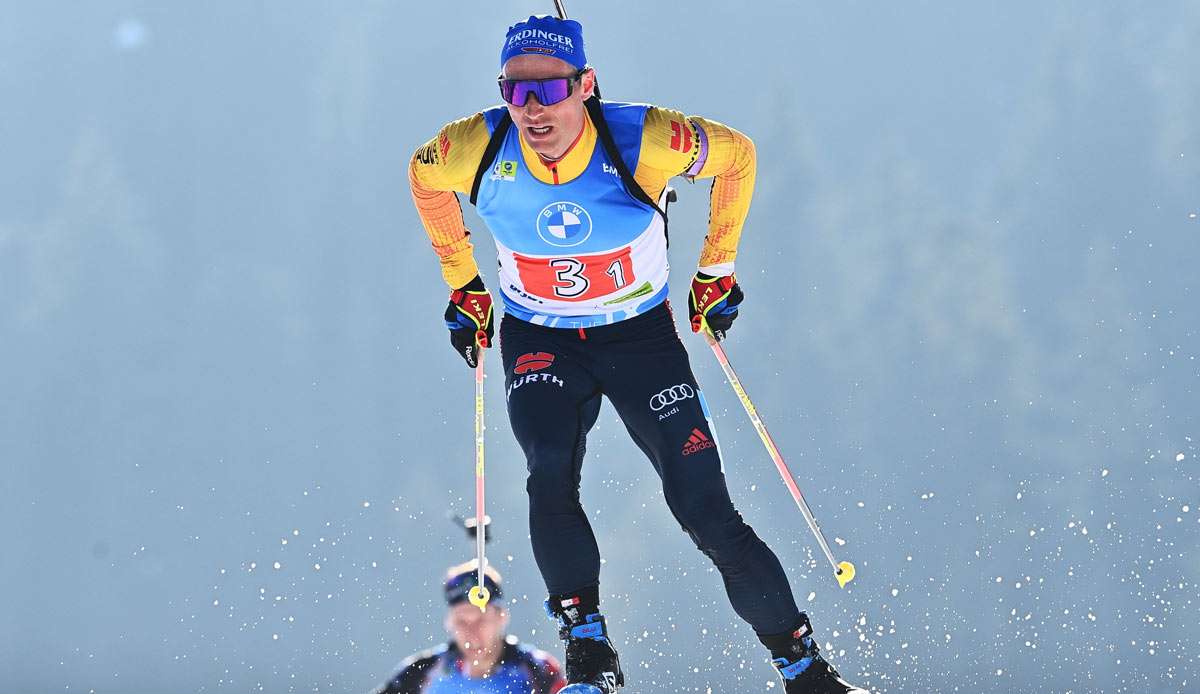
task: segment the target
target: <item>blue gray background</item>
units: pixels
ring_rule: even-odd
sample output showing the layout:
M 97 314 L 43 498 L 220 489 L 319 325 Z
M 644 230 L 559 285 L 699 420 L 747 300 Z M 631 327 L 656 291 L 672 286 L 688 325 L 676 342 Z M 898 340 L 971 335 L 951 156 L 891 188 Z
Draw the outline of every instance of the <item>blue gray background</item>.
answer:
M 574 1 L 569 8 L 584 24 L 606 96 L 668 105 L 736 125 L 758 142 L 759 184 L 737 262 L 748 300 L 727 347 L 839 554 L 857 563 L 859 578 L 841 592 L 704 344 L 684 336 L 717 417 L 733 496 L 745 515 L 782 557 L 831 657 L 850 678 L 880 692 L 1192 692 L 1200 690 L 1197 267 L 1200 260 L 1200 4 L 1189 2 L 644 3 Z M 407 653 L 442 640 L 439 577 L 472 547 L 445 515 L 472 510 L 471 374 L 450 350 L 440 318 L 446 291 L 406 190 L 407 157 L 443 123 L 495 102 L 496 55 L 506 25 L 551 3 L 195 2 L 8 3 L 0 27 L 0 520 L 0 686 L 10 692 L 365 692 Z M 759 647 L 725 602 L 718 578 L 669 517 L 653 474 L 608 408 L 592 438 L 583 494 L 603 545 L 605 605 L 635 692 L 778 692 Z M 503 416 L 503 389 L 496 375 L 488 380 L 490 501 L 498 536 L 490 551 L 507 579 L 515 634 L 555 648 L 526 536 L 522 461 Z M 674 299 L 680 304 L 705 231 L 707 186 L 683 184 L 673 218 Z M 468 211 L 489 280 L 491 240 Z

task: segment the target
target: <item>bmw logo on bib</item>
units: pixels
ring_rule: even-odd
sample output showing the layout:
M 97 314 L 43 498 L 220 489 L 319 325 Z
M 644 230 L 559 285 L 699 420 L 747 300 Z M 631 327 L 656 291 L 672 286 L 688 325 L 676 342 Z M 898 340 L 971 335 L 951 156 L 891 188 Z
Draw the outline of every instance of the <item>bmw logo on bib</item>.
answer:
M 583 207 L 571 202 L 562 201 L 552 203 L 543 208 L 537 217 L 537 231 L 542 240 L 554 246 L 563 247 L 577 246 L 588 239 L 592 230 L 592 221 L 588 212 Z

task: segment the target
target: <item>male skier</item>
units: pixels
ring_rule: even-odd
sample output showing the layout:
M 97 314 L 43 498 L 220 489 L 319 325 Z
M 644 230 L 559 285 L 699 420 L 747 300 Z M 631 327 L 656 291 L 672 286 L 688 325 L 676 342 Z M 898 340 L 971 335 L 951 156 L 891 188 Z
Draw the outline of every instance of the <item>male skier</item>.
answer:
M 846 683 L 818 652 L 807 615 L 799 611 L 779 560 L 739 515 L 731 502 L 701 396 L 667 304 L 666 183 L 674 176 L 713 178 L 709 228 L 688 299 L 694 330 L 705 324 L 719 340 L 730 328 L 743 297 L 733 273 L 738 240 L 750 203 L 755 177 L 755 147 L 744 134 L 714 121 L 655 106 L 598 101 L 595 74 L 586 61 L 580 23 L 541 15 L 511 26 L 501 49 L 499 86 L 505 105 L 450 123 L 413 155 L 409 175 L 414 201 L 452 291 L 445 315 L 453 346 L 471 367 L 493 336 L 492 296 L 481 280 L 455 192 L 469 196 L 493 235 L 499 254 L 499 288 L 505 311 L 500 331 L 510 422 L 527 459 L 530 530 L 534 555 L 548 589 L 547 607 L 566 643 L 567 692 L 610 693 L 625 681 L 600 608 L 598 547 L 578 495 L 586 435 L 598 416 L 602 396 L 607 396 L 662 480 L 666 501 L 675 518 L 721 573 L 732 606 L 768 649 L 789 693 L 864 692 Z

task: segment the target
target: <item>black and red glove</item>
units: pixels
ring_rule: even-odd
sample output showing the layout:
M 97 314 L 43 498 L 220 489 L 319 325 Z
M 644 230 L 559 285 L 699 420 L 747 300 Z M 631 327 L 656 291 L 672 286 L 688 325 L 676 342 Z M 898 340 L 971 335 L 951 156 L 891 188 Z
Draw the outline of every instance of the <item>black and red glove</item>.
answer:
M 718 341 L 723 339 L 737 317 L 739 307 L 744 299 L 744 295 L 734 276 L 713 277 L 698 271 L 692 280 L 689 296 L 689 314 L 693 332 L 700 332 L 706 324 L 713 335 Z
M 447 327 L 450 332 L 450 340 L 453 347 L 464 359 L 469 367 L 474 368 L 476 364 L 477 349 L 489 347 L 494 334 L 492 297 L 484 285 L 481 277 L 477 275 L 473 280 L 463 287 L 452 291 L 444 316 Z

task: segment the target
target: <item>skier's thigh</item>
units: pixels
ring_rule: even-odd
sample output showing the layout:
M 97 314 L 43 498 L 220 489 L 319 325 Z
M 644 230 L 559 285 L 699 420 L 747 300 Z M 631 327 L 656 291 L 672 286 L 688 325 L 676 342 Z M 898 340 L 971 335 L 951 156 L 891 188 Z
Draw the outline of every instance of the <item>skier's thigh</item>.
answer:
M 626 426 L 658 466 L 672 460 L 687 458 L 694 468 L 697 460 L 708 459 L 708 454 L 693 459 L 693 455 L 713 449 L 712 463 L 719 469 L 715 454 L 715 442 L 707 423 L 703 406 L 703 395 L 692 372 L 682 344 L 675 349 L 639 357 L 631 356 L 615 360 L 603 384 L 604 390 Z
M 549 341 L 543 342 L 526 339 L 514 339 L 504 344 L 505 382 L 509 416 L 514 433 L 528 456 L 547 449 L 561 449 L 572 454 L 580 436 L 595 422 L 598 388 L 593 378 L 576 360 Z

